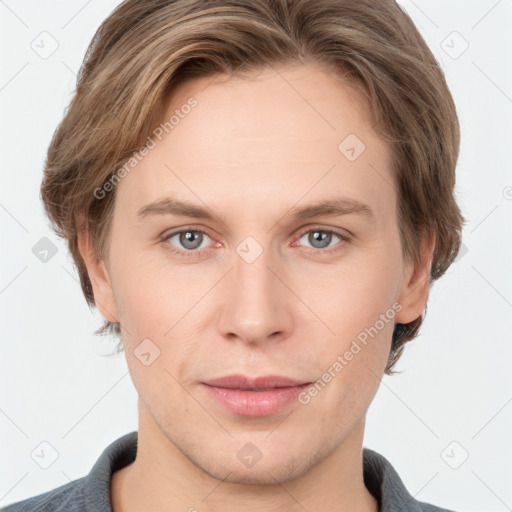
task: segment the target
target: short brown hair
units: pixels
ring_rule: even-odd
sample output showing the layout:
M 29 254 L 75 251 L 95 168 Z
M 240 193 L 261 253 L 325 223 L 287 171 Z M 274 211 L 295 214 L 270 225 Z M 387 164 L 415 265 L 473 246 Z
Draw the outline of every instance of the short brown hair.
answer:
M 456 109 L 442 70 L 409 16 L 392 0 L 127 0 L 120 4 L 102 24 L 92 39 L 78 76 L 76 92 L 49 146 L 41 190 L 43 202 L 57 235 L 65 239 L 78 269 L 83 292 L 90 307 L 95 305 L 92 286 L 76 242 L 79 229 L 88 229 L 98 255 L 103 259 L 108 258 L 108 238 L 115 197 L 115 189 L 100 200 L 94 192 L 102 187 L 145 141 L 159 120 L 170 91 L 185 80 L 215 73 L 236 74 L 278 64 L 323 63 L 364 92 L 376 122 L 374 129 L 392 146 L 393 168 L 398 197 L 398 221 L 404 257 L 419 261 L 419 235 L 425 232 L 436 239 L 431 269 L 430 283 L 442 276 L 457 256 L 464 219 L 454 198 L 455 172 L 459 149 L 459 127 Z M 386 372 L 390 374 L 407 341 L 416 337 L 426 312 L 409 324 L 395 324 L 391 350 Z M 121 334 L 120 324 L 106 321 L 96 334 Z M 79 215 L 84 215 L 85 225 L 79 226 Z M 122 340 L 116 350 L 122 351 Z

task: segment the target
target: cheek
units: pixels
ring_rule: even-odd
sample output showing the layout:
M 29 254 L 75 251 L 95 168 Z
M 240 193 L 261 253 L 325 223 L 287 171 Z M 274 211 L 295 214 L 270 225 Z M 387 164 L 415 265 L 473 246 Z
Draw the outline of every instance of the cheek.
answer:
M 298 293 L 325 325 L 314 329 L 305 325 L 304 329 L 312 329 L 311 336 L 321 328 L 325 334 L 320 337 L 316 335 L 317 343 L 315 351 L 317 360 L 324 372 L 320 379 L 320 387 L 325 383 L 326 392 L 320 391 L 335 416 L 339 410 L 361 406 L 369 404 L 378 388 L 380 378 L 386 365 L 391 345 L 397 307 L 395 300 L 399 268 L 399 264 L 384 252 L 378 257 L 349 262 L 334 269 L 316 274 L 314 280 L 303 280 L 302 285 L 297 287 Z M 353 405 L 348 404 L 355 400 Z
M 363 264 L 352 265 L 348 264 L 317 273 L 314 278 L 302 278 L 295 283 L 297 293 L 316 315 L 321 318 L 342 347 L 361 332 L 372 327 L 377 323 L 377 329 L 387 336 L 393 328 L 395 309 L 392 307 L 396 298 L 396 292 L 398 280 L 398 265 L 367 261 Z M 384 324 L 380 321 L 382 313 L 387 316 Z
M 354 337 L 348 336 L 343 339 L 338 338 L 335 342 L 325 346 L 326 350 L 321 363 L 323 372 L 318 378 L 314 385 L 315 389 L 310 396 L 303 396 L 301 401 L 309 411 L 309 416 L 320 418 L 322 423 L 326 425 L 336 424 L 341 432 L 348 432 L 363 418 L 378 389 L 380 382 L 388 357 L 392 332 L 392 321 L 380 330 L 353 329 L 360 332 Z
M 138 337 L 153 337 L 162 338 L 173 326 L 193 305 L 198 299 L 196 290 L 200 282 L 196 283 L 192 272 L 184 272 L 185 266 L 173 266 L 162 257 L 154 257 L 161 249 L 153 248 L 150 253 L 130 254 L 117 259 L 118 263 L 115 267 L 112 281 L 116 305 L 118 309 L 121 323 L 131 335 Z
M 193 272 L 185 265 L 173 265 L 161 257 L 129 255 L 116 268 L 115 280 L 113 280 L 115 298 L 123 328 L 123 340 L 128 365 L 132 370 L 132 377 L 136 386 L 149 400 L 151 396 L 159 394 L 158 390 L 164 385 L 166 390 L 163 396 L 168 392 L 177 396 L 182 392 L 173 377 L 180 381 L 186 379 L 187 373 L 197 360 L 201 342 L 198 333 L 202 332 L 201 320 L 208 307 L 208 294 L 204 300 L 200 299 L 208 293 L 215 276 L 205 276 L 200 272 Z

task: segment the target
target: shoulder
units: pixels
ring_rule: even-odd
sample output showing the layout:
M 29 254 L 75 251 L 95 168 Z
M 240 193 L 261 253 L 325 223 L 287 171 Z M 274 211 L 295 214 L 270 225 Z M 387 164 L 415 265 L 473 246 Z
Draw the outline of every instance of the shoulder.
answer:
M 13 503 L 3 508 L 0 508 L 0 512 L 78 512 L 85 511 L 85 486 L 86 476 L 75 480 L 54 489 L 24 500 Z
M 0 507 L 0 512 L 112 512 L 110 488 L 112 473 L 130 464 L 135 460 L 137 449 L 137 430 L 115 440 L 105 448 L 87 476 L 72 481 L 54 489 L 24 500 L 16 502 L 4 507 Z
M 405 487 L 401 479 L 389 461 L 383 455 L 364 447 L 363 454 L 363 462 L 364 478 L 365 484 L 368 489 L 375 497 L 379 503 L 379 512 L 454 512 L 455 511 L 442 508 L 426 503 L 418 501 L 412 497 Z

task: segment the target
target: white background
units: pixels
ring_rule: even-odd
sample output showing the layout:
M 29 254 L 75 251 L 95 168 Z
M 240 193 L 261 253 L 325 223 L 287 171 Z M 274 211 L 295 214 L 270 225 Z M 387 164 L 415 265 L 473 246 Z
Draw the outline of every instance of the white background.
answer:
M 511 231 L 512 193 L 511 156 L 512 136 L 512 0 L 404 0 L 399 3 L 407 10 L 442 66 L 457 106 L 462 130 L 461 152 L 457 172 L 457 199 L 468 221 L 462 240 L 467 251 L 432 288 L 425 324 L 418 339 L 410 344 L 398 367 L 402 374 L 385 378 L 369 412 L 365 445 L 383 454 L 391 461 L 411 493 L 420 500 L 461 511 L 512 511 L 512 351 L 511 344 L 512 310 Z M 121 435 L 137 429 L 136 396 L 123 355 L 106 358 L 115 342 L 92 334 L 102 320 L 98 312 L 87 309 L 73 264 L 64 244 L 53 234 L 44 215 L 39 190 L 46 149 L 73 91 L 75 77 L 94 31 L 118 2 L 111 0 L 22 1 L 4 0 L 0 2 L 0 38 L 1 174 L 0 207 L 1 245 L 0 289 L 1 339 L 0 376 L 0 506 L 47 491 L 87 474 L 104 448 Z M 58 460 L 45 471 L 32 460 L 31 453 L 45 440 L 58 450 Z M 42 60 L 30 45 L 45 30 L 60 45 L 50 57 Z M 31 248 L 45 235 L 58 247 L 58 253 L 45 264 L 35 257 Z M 463 49 L 463 37 L 470 47 L 457 58 L 452 58 Z M 458 469 L 449 468 L 461 462 L 466 451 L 470 456 Z

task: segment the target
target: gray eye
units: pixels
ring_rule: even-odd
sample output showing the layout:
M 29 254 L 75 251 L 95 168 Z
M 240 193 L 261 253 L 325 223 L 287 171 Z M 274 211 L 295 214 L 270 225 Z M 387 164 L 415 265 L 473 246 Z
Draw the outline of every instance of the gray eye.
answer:
M 204 232 L 197 230 L 184 230 L 175 233 L 169 236 L 168 240 L 179 248 L 183 248 L 190 251 L 194 250 L 199 249 L 204 241 L 205 235 L 207 236 Z M 178 237 L 177 242 L 172 239 L 177 237 Z
M 182 243 L 184 248 L 191 249 L 196 249 L 200 246 L 203 237 L 202 233 L 197 232 L 193 231 L 181 232 L 179 239 L 180 243 Z
M 318 230 L 312 230 L 304 234 L 301 238 L 307 237 L 307 242 L 315 249 L 322 249 L 330 246 L 330 245 L 333 240 L 333 235 L 341 239 L 340 235 L 330 231 L 316 229 Z

